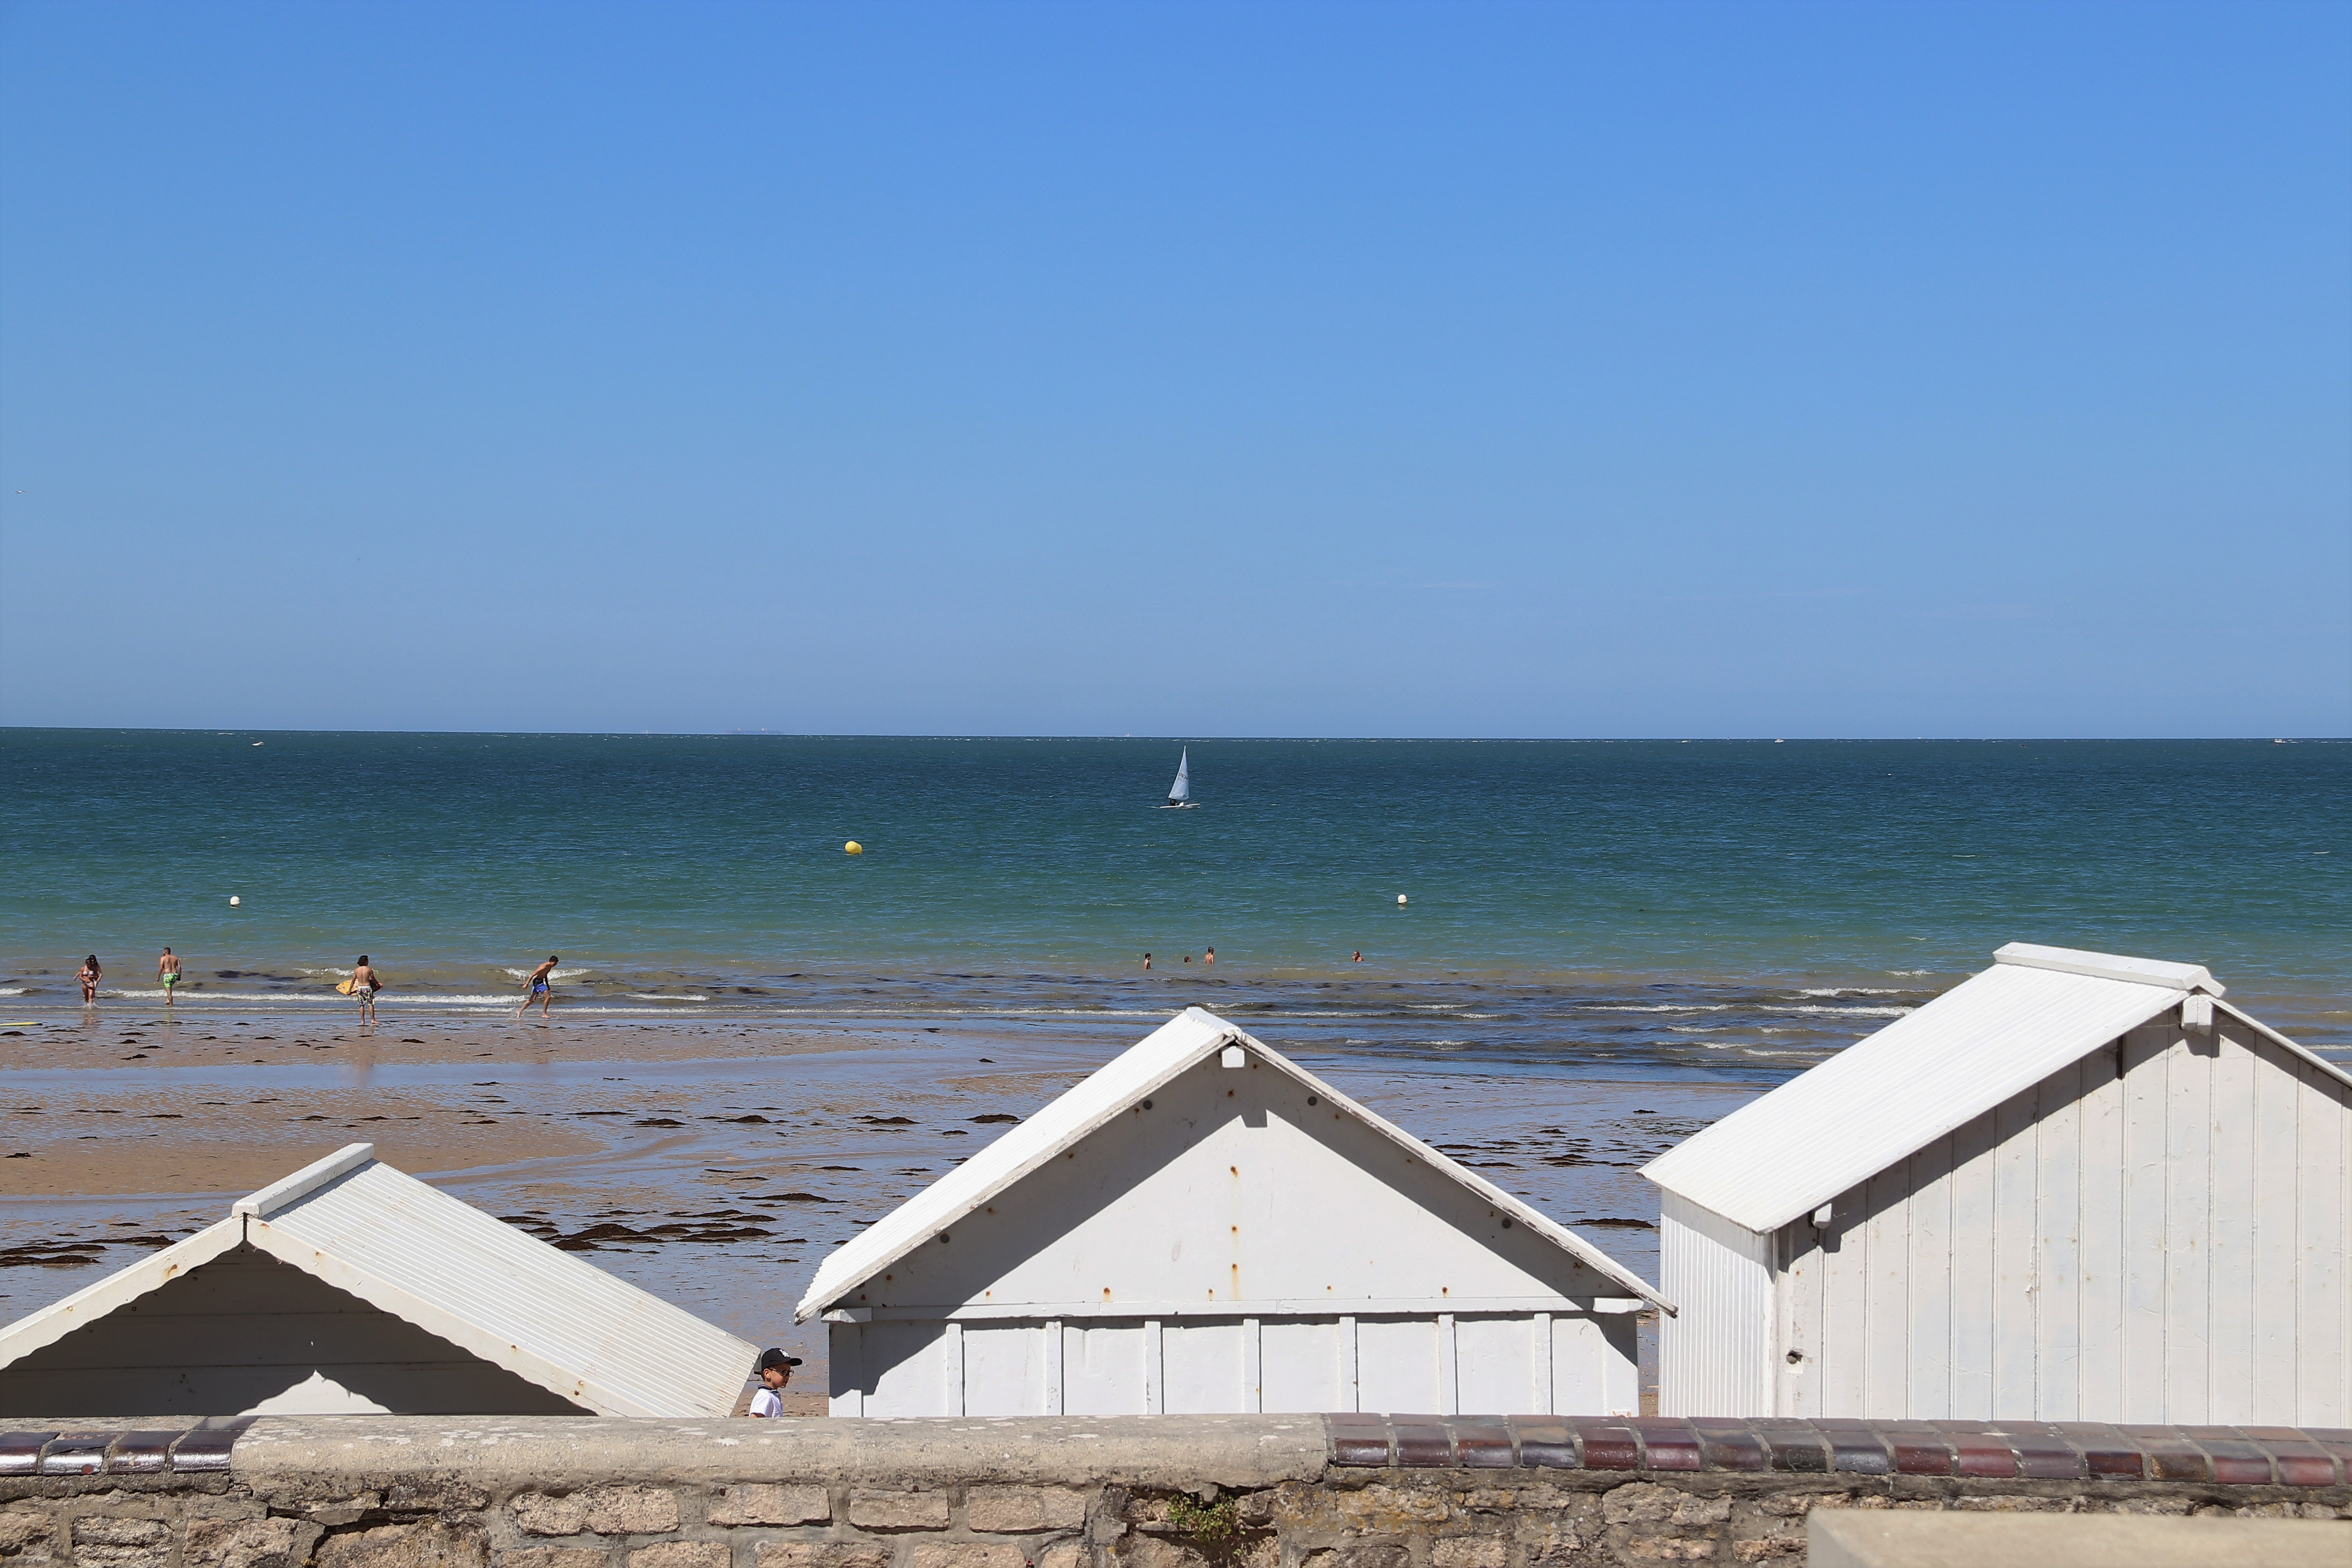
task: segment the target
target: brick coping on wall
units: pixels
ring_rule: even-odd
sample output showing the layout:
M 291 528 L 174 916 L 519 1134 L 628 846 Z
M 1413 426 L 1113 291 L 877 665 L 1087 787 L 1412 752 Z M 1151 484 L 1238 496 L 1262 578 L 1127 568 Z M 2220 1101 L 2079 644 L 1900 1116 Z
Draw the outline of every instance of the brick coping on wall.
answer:
M 1157 1416 L 666 1421 L 562 1417 L 264 1416 L 189 1426 L 52 1421 L 0 1432 L 0 1478 L 411 1469 L 730 1477 L 866 1468 L 1080 1480 L 1141 1479 L 1159 1470 L 1241 1487 L 1370 1470 L 1559 1470 L 1673 1479 L 1700 1475 L 1912 1477 L 1993 1481 L 2136 1481 L 2314 1489 L 2352 1486 L 2352 1430 L 2011 1422 L 1489 1416 L 1340 1414 L 1315 1416 Z

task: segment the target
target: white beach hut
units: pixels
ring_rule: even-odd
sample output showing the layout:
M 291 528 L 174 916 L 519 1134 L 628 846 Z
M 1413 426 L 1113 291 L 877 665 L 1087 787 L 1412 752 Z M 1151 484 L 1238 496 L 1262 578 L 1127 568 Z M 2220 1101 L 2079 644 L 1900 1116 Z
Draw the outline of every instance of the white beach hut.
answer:
M 1633 1413 L 1637 1405 L 1634 1315 L 1662 1300 L 1651 1288 L 1581 1238 L 1318 1080 L 1230 1023 L 1196 1008 L 1181 1014 L 840 1248 L 817 1274 L 797 1313 L 828 1321 L 834 1415 L 899 1415 L 1363 1410 Z
M 2352 1420 L 2352 1077 L 2232 1006 L 2203 967 L 2014 943 L 1985 972 L 1702 1131 L 1643 1168 L 1663 1191 L 1661 1284 L 1684 1310 L 1661 1331 L 1661 1412 L 1680 1415 L 2346 1426 Z
M 356 1143 L 237 1202 L 226 1218 L 0 1331 L 0 1415 L 221 1415 L 255 1413 L 581 1414 L 677 1417 L 727 1415 L 752 1371 L 756 1347 L 376 1160 L 371 1144 Z

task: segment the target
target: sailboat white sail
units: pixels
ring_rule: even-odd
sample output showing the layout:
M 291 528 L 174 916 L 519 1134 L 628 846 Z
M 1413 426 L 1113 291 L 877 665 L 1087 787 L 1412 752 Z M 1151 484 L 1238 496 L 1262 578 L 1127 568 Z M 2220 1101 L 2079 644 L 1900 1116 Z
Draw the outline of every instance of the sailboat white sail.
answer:
M 1189 747 L 1180 754 L 1180 765 L 1169 793 L 1165 808 L 1185 808 L 1190 806 L 1189 795 Z

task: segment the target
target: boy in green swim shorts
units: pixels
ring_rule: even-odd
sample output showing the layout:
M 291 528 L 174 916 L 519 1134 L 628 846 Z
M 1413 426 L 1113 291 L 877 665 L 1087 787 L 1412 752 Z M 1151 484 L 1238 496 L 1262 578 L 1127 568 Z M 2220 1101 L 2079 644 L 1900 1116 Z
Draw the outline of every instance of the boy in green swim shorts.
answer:
M 181 962 L 166 945 L 159 959 L 159 978 L 163 985 L 166 1006 L 173 1005 L 176 986 L 181 977 Z

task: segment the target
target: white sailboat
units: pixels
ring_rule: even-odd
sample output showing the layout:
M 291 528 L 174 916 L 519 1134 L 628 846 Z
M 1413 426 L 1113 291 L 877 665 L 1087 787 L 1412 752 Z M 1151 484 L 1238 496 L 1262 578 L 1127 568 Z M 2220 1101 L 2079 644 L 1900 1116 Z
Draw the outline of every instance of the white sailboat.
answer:
M 1189 799 L 1189 747 L 1180 754 L 1180 765 L 1168 795 L 1168 798 L 1161 809 L 1191 809 L 1192 805 Z

